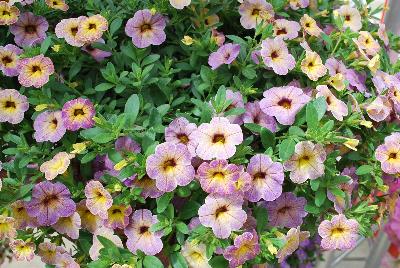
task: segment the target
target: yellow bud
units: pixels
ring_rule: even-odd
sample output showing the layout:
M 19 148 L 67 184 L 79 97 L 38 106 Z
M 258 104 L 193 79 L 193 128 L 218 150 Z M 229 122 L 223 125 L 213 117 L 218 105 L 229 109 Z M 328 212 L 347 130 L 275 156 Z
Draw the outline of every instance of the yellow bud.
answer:
M 36 109 L 34 110 L 39 112 L 49 107 L 49 105 L 47 104 L 41 104 L 37 105 L 34 109 Z
M 360 125 L 364 126 L 368 128 L 372 128 L 373 125 L 371 121 L 363 120 L 360 122 Z
M 156 7 L 155 9 L 154 7 L 150 9 L 151 14 L 153 15 L 157 12 Z
M 76 143 L 72 145 L 72 146 L 74 150 L 70 152 L 73 154 L 79 154 L 86 150 L 88 142 L 82 142 L 80 143 Z
M 192 37 L 185 35 L 183 39 L 181 41 L 182 43 L 188 46 L 192 45 L 194 41 Z
M 54 45 L 51 47 L 54 52 L 59 52 L 61 48 L 61 45 Z
M 113 189 L 115 193 L 116 192 L 120 192 L 122 189 L 122 185 L 119 183 L 116 184 L 115 183 L 113 188 L 115 189 Z
M 76 88 L 79 84 L 78 82 L 71 82 L 73 83 L 69 83 L 68 86 L 72 88 Z
M 124 167 L 128 165 L 128 162 L 124 159 L 122 160 L 115 165 L 114 168 L 115 170 L 119 171 L 124 168 Z
M 269 247 L 267 247 L 271 254 L 276 255 L 278 251 L 276 247 L 272 244 L 272 243 L 267 246 Z
M 357 147 L 359 143 L 359 140 L 355 139 L 347 139 L 344 143 L 344 145 L 348 148 L 352 150 L 357 151 L 357 150 L 356 146 Z

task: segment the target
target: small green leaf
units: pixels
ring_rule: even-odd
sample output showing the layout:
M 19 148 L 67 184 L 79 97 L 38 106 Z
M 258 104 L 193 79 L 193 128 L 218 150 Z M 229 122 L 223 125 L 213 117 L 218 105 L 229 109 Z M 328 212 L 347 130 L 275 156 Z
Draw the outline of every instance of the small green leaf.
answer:
M 110 89 L 116 85 L 109 83 L 102 83 L 98 85 L 95 88 L 96 91 L 101 92 L 106 91 Z
M 288 139 L 283 140 L 279 146 L 279 157 L 284 161 L 288 160 L 292 155 L 294 152 L 296 143 L 295 142 L 293 139 L 290 138 Z
M 317 129 L 318 127 L 318 114 L 316 109 L 312 103 L 308 103 L 308 104 L 306 107 L 306 119 L 307 125 L 309 129 Z
M 175 224 L 177 230 L 184 234 L 189 234 L 189 230 L 188 226 L 184 223 L 182 222 L 178 222 L 177 224 L 176 222 L 176 226 Z
M 164 266 L 160 260 L 157 257 L 153 256 L 145 256 L 143 260 L 143 264 L 144 268 L 163 268 Z
M 318 97 L 318 98 L 314 100 L 313 105 L 315 108 L 317 112 L 318 117 L 318 121 L 321 120 L 325 113 L 327 109 L 327 104 L 325 98 L 326 97 Z
M 262 128 L 261 131 L 261 141 L 265 149 L 266 149 L 270 147 L 274 147 L 275 143 L 275 135 L 271 131 L 266 128 Z
M 188 265 L 186 261 L 182 255 L 178 252 L 175 252 L 171 254 L 171 263 L 173 268 L 188 268 Z
M 244 126 L 245 127 L 251 131 L 255 133 L 260 133 L 262 128 L 263 127 L 259 125 L 254 123 L 245 123 Z
M 173 192 L 169 192 L 164 194 L 159 198 L 156 200 L 157 206 L 157 213 L 162 213 L 168 206 L 173 196 Z
M 358 167 L 356 171 L 356 174 L 359 175 L 364 175 L 369 174 L 373 171 L 373 167 L 369 165 L 363 165 L 359 167 Z
M 131 126 L 135 123 L 137 116 L 139 112 L 140 106 L 140 102 L 139 98 L 137 94 L 132 94 L 128 99 L 125 105 L 124 113 L 127 114 L 127 126 Z
M 123 22 L 121 18 L 117 17 L 118 18 L 114 19 L 110 25 L 110 31 L 111 35 L 115 35 L 113 34 L 121 27 L 122 23 Z
M 41 43 L 40 52 L 40 53 L 44 55 L 47 51 L 50 46 L 52 41 L 51 36 L 49 36 Z
M 321 205 L 325 202 L 326 198 L 326 194 L 324 190 L 323 189 L 319 189 L 316 193 L 315 203 L 318 207 L 323 206 Z

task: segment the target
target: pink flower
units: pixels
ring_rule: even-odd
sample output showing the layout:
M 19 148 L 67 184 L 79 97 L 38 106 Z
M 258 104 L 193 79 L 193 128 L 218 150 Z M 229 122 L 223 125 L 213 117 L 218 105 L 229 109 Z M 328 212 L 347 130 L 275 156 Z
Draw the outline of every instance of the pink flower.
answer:
M 316 88 L 318 92 L 317 91 L 316 97 L 321 97 L 321 96 L 325 97 L 327 104 L 327 111 L 330 111 L 335 118 L 340 121 L 343 121 L 343 117 L 348 115 L 348 109 L 346 104 L 342 101 L 337 98 L 336 97 L 329 89 L 326 85 L 318 85 L 317 88 Z
M 375 100 L 365 107 L 369 117 L 373 120 L 377 122 L 380 122 L 386 119 L 390 114 L 392 110 L 392 107 L 390 102 L 386 96 L 378 96 Z
M 240 49 L 240 45 L 236 44 L 234 44 L 228 43 L 230 44 L 225 44 L 220 47 L 216 52 L 211 53 L 208 59 L 208 63 L 211 67 L 212 71 L 224 64 L 230 65 L 237 57 L 239 55 Z
M 275 37 L 279 37 L 284 39 L 285 40 L 290 40 L 294 39 L 298 37 L 298 33 L 301 29 L 301 27 L 299 23 L 295 21 L 291 21 L 284 19 L 278 19 L 276 20 L 275 20 L 273 25 Z
M 50 58 L 44 56 L 44 55 L 40 54 L 40 55 L 30 58 L 20 59 L 19 64 L 19 71 L 18 80 L 21 85 L 25 87 L 32 87 L 39 88 L 46 84 L 49 80 L 50 75 L 54 74 L 54 66 Z
M 268 129 L 272 132 L 276 132 L 277 130 L 277 124 L 274 118 L 275 117 L 270 116 L 266 114 L 261 110 L 259 101 L 253 101 L 255 102 L 250 102 L 246 103 L 245 108 L 246 112 L 243 115 L 243 122 L 246 123 L 252 123 L 260 125 Z
M 57 232 L 61 234 L 65 234 L 71 238 L 74 239 L 78 239 L 79 237 L 79 231 L 81 228 L 81 220 L 80 216 L 76 211 L 75 213 L 68 217 L 61 217 L 57 222 L 57 223 L 52 226 Z
M 267 67 L 271 67 L 275 73 L 281 75 L 285 75 L 291 70 L 295 67 L 296 63 L 295 59 L 289 52 L 285 42 L 279 36 L 273 39 L 269 38 L 263 41 L 261 45 L 261 54 L 264 63 Z
M 271 4 L 264 0 L 244 0 L 239 8 L 239 14 L 241 15 L 240 22 L 242 26 L 246 29 L 250 29 L 254 28 L 263 21 L 267 21 L 271 20 L 274 16 L 274 12 L 273 8 Z
M 21 261 L 31 261 L 34 257 L 35 256 L 34 252 L 35 248 L 35 244 L 32 242 L 26 242 L 20 239 L 15 240 L 11 241 L 9 245 L 11 249 L 16 260 Z
M 398 140 L 394 141 L 395 140 L 388 140 L 383 144 L 378 146 L 375 152 L 375 158 L 379 161 L 381 162 L 381 167 L 383 172 L 390 174 L 395 174 L 400 172 L 400 144 Z
M 113 200 L 110 194 L 102 185 L 99 181 L 92 180 L 87 183 L 85 187 L 86 205 L 89 210 L 93 215 L 97 215 L 103 219 L 107 219 L 108 215 L 108 209 L 112 206 Z
M 223 254 L 224 258 L 229 261 L 229 267 L 235 268 L 243 264 L 247 261 L 252 259 L 257 256 L 260 252 L 260 245 L 259 245 L 257 232 L 254 230 L 251 232 L 246 232 L 238 236 L 234 240 L 234 245 L 228 246 L 225 250 Z
M 197 128 L 196 124 L 189 122 L 186 118 L 182 117 L 177 117 L 179 118 L 174 119 L 165 130 L 165 141 L 170 143 L 181 144 L 185 145 L 189 151 L 192 157 L 196 156 L 195 150 L 197 146 L 197 141 L 193 135 L 194 132 Z
M 129 224 L 129 217 L 132 213 L 132 209 L 130 205 L 124 206 L 126 205 L 112 205 L 108 210 L 108 217 L 106 221 L 105 220 L 105 225 L 107 228 L 116 229 L 118 228 L 123 229 Z

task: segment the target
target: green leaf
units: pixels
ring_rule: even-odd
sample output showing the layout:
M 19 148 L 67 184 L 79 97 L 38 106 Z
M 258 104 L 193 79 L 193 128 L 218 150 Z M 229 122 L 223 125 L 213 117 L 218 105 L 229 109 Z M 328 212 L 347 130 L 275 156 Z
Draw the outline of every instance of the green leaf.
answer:
M 132 94 L 128 99 L 125 105 L 124 113 L 127 114 L 127 126 L 129 126 L 131 127 L 135 122 L 139 112 L 140 106 L 140 102 L 139 98 L 137 94 Z
M 159 199 L 158 197 L 156 201 L 157 205 L 157 213 L 162 213 L 166 209 L 170 202 L 174 194 L 173 193 L 173 192 L 163 194 Z
M 51 44 L 52 40 L 51 41 L 51 36 L 49 36 L 41 43 L 40 52 L 40 53 L 44 55 L 47 51 Z
M 316 109 L 312 103 L 308 103 L 308 104 L 306 107 L 306 119 L 307 125 L 309 129 L 317 129 L 318 127 L 318 114 Z
M 319 189 L 316 193 L 315 203 L 318 207 L 323 206 L 321 205 L 325 202 L 326 198 L 326 193 L 323 189 Z
M 320 183 L 320 180 L 316 179 L 312 180 L 310 180 L 310 184 L 311 188 L 313 191 L 317 191 L 319 187 Z
M 164 268 L 164 266 L 160 260 L 157 257 L 153 256 L 145 256 L 143 260 L 143 264 L 144 268 Z
M 332 40 L 329 35 L 328 35 L 323 32 L 321 34 L 322 39 L 326 42 L 328 50 L 331 50 L 332 46 Z
M 327 108 L 327 104 L 325 98 L 326 97 L 318 97 L 313 103 L 313 105 L 315 108 L 317 112 L 318 117 L 318 121 L 320 121 L 326 112 Z
M 294 140 L 290 138 L 283 140 L 279 146 L 279 157 L 284 161 L 288 160 L 292 155 L 294 153 L 295 147 L 296 144 Z
M 300 127 L 296 126 L 291 126 L 288 131 L 289 135 L 292 136 L 304 137 L 305 135 L 305 133 Z
M 364 175 L 369 174 L 373 171 L 373 167 L 369 165 L 363 165 L 359 167 L 358 167 L 356 171 L 356 174 L 359 175 Z
M 121 18 L 117 17 L 118 18 L 114 19 L 110 25 L 110 31 L 111 35 L 115 35 L 113 34 L 121 27 L 122 23 L 123 22 Z
M 175 224 L 177 230 L 182 233 L 185 234 L 189 234 L 189 230 L 188 226 L 184 223 L 182 222 L 178 222 L 177 224 L 176 222 L 176 226 Z
M 97 234 L 97 238 L 103 246 L 104 250 L 111 256 L 109 257 L 115 258 L 119 258 L 121 255 L 118 248 L 113 242 L 106 238 L 102 236 L 98 235 Z
M 116 85 L 109 83 L 102 83 L 98 85 L 95 88 L 96 91 L 101 92 L 106 91 L 114 87 Z
M 95 128 L 86 129 L 81 131 L 80 133 L 84 138 L 92 140 L 97 143 L 106 143 L 114 139 L 114 137 L 112 133 L 108 132 L 108 131 L 98 127 L 93 127 Z
M 190 200 L 189 199 L 179 211 L 179 216 L 182 220 L 186 220 L 191 218 L 197 215 L 198 213 L 198 209 L 200 208 L 200 204 L 194 201 Z
M 256 228 L 258 232 L 264 231 L 266 227 L 268 222 L 268 214 L 266 208 L 261 206 L 256 206 L 253 211 L 254 215 L 254 216 L 256 219 L 256 224 L 257 224 Z
M 345 198 L 346 195 L 344 191 L 343 191 L 339 188 L 329 188 L 329 191 L 334 195 L 340 197 Z
M 255 133 L 260 133 L 262 129 L 262 126 L 259 125 L 254 123 L 245 123 L 244 126 L 245 127 L 251 131 Z
M 109 268 L 110 266 L 110 260 L 100 259 L 95 261 L 94 261 L 88 264 L 88 268 Z
M 174 252 L 173 254 L 172 252 L 170 259 L 171 259 L 171 263 L 173 268 L 188 268 L 188 265 L 186 261 L 182 255 L 178 252 Z
M 242 73 L 246 78 L 251 79 L 255 79 L 253 78 L 257 77 L 257 74 L 254 68 L 250 65 L 242 69 Z
M 224 268 L 229 267 L 229 264 L 227 260 L 222 256 L 214 256 L 209 262 L 210 266 L 214 268 Z
M 72 65 L 69 70 L 69 75 L 68 75 L 70 80 L 74 78 L 77 75 L 81 69 L 82 65 L 82 61 L 75 61 Z
M 261 141 L 265 149 L 266 149 L 270 147 L 274 147 L 275 143 L 275 135 L 271 131 L 266 128 L 262 128 L 261 131 Z
M 305 207 L 305 211 L 306 211 L 312 214 L 319 214 L 319 210 L 320 212 L 319 208 L 310 204 L 307 204 Z
M 150 55 L 143 59 L 143 60 L 141 65 L 144 66 L 151 64 L 155 62 L 159 59 L 160 59 L 160 55 L 156 54 L 152 54 Z

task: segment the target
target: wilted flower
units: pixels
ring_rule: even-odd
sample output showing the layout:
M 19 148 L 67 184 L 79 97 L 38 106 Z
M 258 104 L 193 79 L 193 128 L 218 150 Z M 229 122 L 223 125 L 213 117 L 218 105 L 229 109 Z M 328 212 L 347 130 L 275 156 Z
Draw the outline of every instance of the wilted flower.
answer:
M 46 32 L 48 29 L 49 25 L 47 21 L 44 17 L 40 16 L 36 16 L 30 12 L 26 12 L 21 14 L 17 22 L 10 26 L 9 31 L 15 36 L 14 40 L 17 46 L 31 46 L 42 43 L 46 37 Z
M 274 21 L 273 25 L 274 33 L 275 37 L 279 37 L 284 39 L 285 40 L 290 40 L 294 39 L 298 37 L 298 33 L 301 29 L 301 27 L 299 23 L 295 21 L 291 21 L 284 19 L 278 19 Z
M 74 239 L 78 239 L 79 237 L 79 231 L 81 228 L 81 220 L 80 215 L 76 212 L 71 215 L 72 216 L 65 217 L 61 217 L 57 222 L 57 223 L 52 226 L 57 232 L 61 234 L 65 234 L 71 238 Z
M 27 87 L 34 87 L 39 88 L 46 84 L 49 80 L 49 76 L 54 73 L 54 67 L 53 63 L 50 58 L 44 56 L 44 55 L 40 54 L 40 55 L 30 58 L 19 59 L 19 73 L 18 80 L 21 85 Z
M 211 266 L 208 262 L 211 258 L 207 257 L 206 250 L 206 245 L 204 244 L 197 244 L 193 242 L 186 241 L 184 245 L 182 246 L 181 251 L 182 256 L 184 257 L 190 267 L 207 268 L 211 268 Z
M 261 154 L 256 154 L 251 158 L 247 167 L 247 173 L 249 173 L 252 178 L 251 187 L 245 194 L 246 199 L 252 202 L 257 202 L 262 199 L 268 201 L 274 200 L 280 196 L 282 192 L 282 185 L 284 180 L 283 165 L 277 162 L 273 162 L 269 156 Z
M 335 13 L 343 18 L 343 27 L 346 28 L 350 28 L 352 31 L 357 32 L 361 29 L 362 25 L 360 12 L 355 8 L 348 5 L 342 5 L 339 9 L 335 10 L 334 15 Z
M 269 38 L 263 41 L 261 45 L 261 54 L 264 63 L 267 67 L 271 67 L 275 73 L 281 75 L 285 75 L 296 66 L 296 62 L 294 58 L 291 54 L 290 55 L 286 44 L 281 37 L 277 37 L 273 39 Z
M 64 0 L 45 0 L 45 3 L 51 8 L 60 10 L 65 11 L 66 11 L 70 8 L 69 7 L 65 2 Z
M 53 265 L 55 264 L 57 259 L 60 255 L 61 254 L 66 253 L 66 250 L 62 247 L 50 242 L 43 242 L 38 245 L 38 254 L 41 258 L 42 262 L 46 263 L 47 264 Z
M 26 96 L 20 94 L 17 90 L 13 89 L 5 89 L 0 91 L 0 122 L 8 122 L 12 124 L 17 124 L 22 121 L 24 117 L 24 113 L 29 109 L 29 105 L 28 100 Z
M 261 110 L 259 101 L 255 101 L 253 102 L 247 102 L 245 106 L 245 108 L 246 112 L 244 113 L 242 118 L 244 123 L 252 123 L 257 124 L 268 129 L 272 132 L 276 132 L 277 128 L 277 125 L 275 120 L 274 117 L 270 116 L 266 114 Z
M 79 20 L 79 25 L 78 30 L 76 33 L 76 38 L 81 42 L 89 43 L 94 42 L 102 37 L 103 33 L 108 30 L 108 21 L 101 15 L 99 14 L 84 18 Z
M 301 19 L 300 18 L 300 23 L 302 27 L 309 35 L 319 37 L 322 32 L 322 31 L 317 24 L 317 23 L 313 18 L 306 14 L 305 13 Z
M 149 177 L 156 180 L 156 185 L 159 190 L 166 192 L 171 192 L 178 186 L 184 186 L 188 184 L 193 180 L 195 172 L 191 162 L 192 157 L 186 146 L 182 144 L 176 144 L 167 142 L 157 146 L 154 154 L 149 156 L 146 161 L 146 171 Z
M 301 65 L 301 70 L 307 75 L 310 80 L 315 81 L 316 81 L 321 77 L 325 75 L 327 70 L 322 61 L 320 57 L 316 52 L 310 51 L 306 51 L 306 57 L 302 60 Z
M 300 8 L 305 8 L 309 6 L 309 0 L 289 0 L 289 2 L 291 9 L 296 10 L 298 10 Z
M 67 130 L 75 131 L 81 128 L 85 129 L 93 127 L 95 123 L 93 119 L 95 114 L 95 110 L 93 104 L 89 99 L 83 98 L 78 98 L 69 101 L 65 103 L 62 109 L 62 118 L 65 126 Z
M 40 167 L 40 171 L 44 173 L 45 173 L 45 178 L 48 180 L 52 180 L 58 176 L 58 175 L 63 174 L 66 172 L 70 164 L 70 161 L 74 156 L 65 152 L 60 152 L 55 155 L 52 159 L 43 163 Z
M 89 251 L 90 258 L 93 260 L 97 260 L 100 256 L 100 251 L 103 247 L 103 245 L 99 241 L 97 236 L 101 236 L 106 238 L 112 242 L 118 247 L 124 248 L 122 247 L 124 247 L 122 242 L 119 236 L 115 235 L 112 229 L 109 229 L 105 227 L 104 227 L 97 229 L 93 236 L 93 241 L 92 246 Z
M 274 17 L 274 12 L 273 8 L 271 4 L 264 0 L 244 0 L 242 4 L 240 5 L 239 10 L 239 14 L 241 15 L 240 22 L 242 26 L 246 29 L 250 29 L 254 28 L 263 21 L 268 21 Z
M 110 194 L 102 185 L 99 181 L 92 180 L 87 183 L 85 187 L 85 195 L 87 199 L 86 202 L 86 206 L 93 215 L 97 215 L 103 219 L 107 219 L 108 215 L 108 209 L 112 206 L 113 200 Z
M 343 214 L 339 214 L 334 216 L 330 221 L 326 220 L 322 221 L 318 228 L 318 234 L 322 237 L 321 246 L 324 249 L 331 250 L 336 249 L 343 250 L 347 250 L 352 248 L 355 246 L 358 235 L 359 224 L 356 220 L 352 219 L 347 219 Z
M 320 85 L 316 87 L 317 91 L 316 97 L 321 97 L 321 96 L 325 97 L 327 105 L 327 111 L 330 111 L 335 118 L 340 121 L 343 121 L 343 117 L 348 115 L 348 109 L 346 104 L 342 101 L 337 98 L 336 97 L 329 89 L 326 85 Z
M 378 146 L 375 152 L 375 156 L 377 160 L 381 162 L 381 167 L 384 172 L 390 174 L 395 174 L 400 173 L 400 145 L 399 141 L 389 140 L 390 141 L 385 141 L 385 143 L 381 145 Z
M 16 46 L 12 44 L 9 44 L 5 46 L 0 46 L 0 69 L 6 77 L 7 76 L 18 76 L 19 72 L 18 66 L 19 62 L 18 55 L 22 54 L 23 50 Z M 0 4 L 2 3 L 1 1 Z
M 246 232 L 238 236 L 234 240 L 234 244 L 226 248 L 223 255 L 225 259 L 229 261 L 229 267 L 235 268 L 243 264 L 247 261 L 252 259 L 257 256 L 260 252 L 260 245 L 259 245 L 257 232 L 253 230 L 252 232 Z
M 157 216 L 152 214 L 150 210 L 144 209 L 140 210 L 136 210 L 132 215 L 132 220 L 130 224 L 127 228 L 125 228 L 124 232 L 128 239 L 126 243 L 127 247 L 132 253 L 136 253 L 138 249 L 142 251 L 147 255 L 154 255 L 160 252 L 163 248 L 163 244 L 161 239 L 162 235 L 162 232 L 151 232 L 150 227 L 158 222 Z
M 219 159 L 227 159 L 231 157 L 235 154 L 236 150 L 236 145 L 242 144 L 243 138 L 243 134 L 241 129 L 239 125 L 235 124 L 231 124 L 227 118 L 221 117 L 214 117 L 210 123 L 204 123 L 200 125 L 194 134 L 195 139 L 197 139 L 198 143 L 196 150 L 197 155 L 204 160 L 210 160 L 214 158 Z
M 112 54 L 112 52 L 102 50 L 98 48 L 96 48 L 91 44 L 87 44 L 82 47 L 82 50 L 86 52 L 96 60 L 97 62 L 101 62 L 102 61 L 106 58 L 111 56 Z M 105 43 L 104 39 L 101 38 L 97 40 L 96 39 L 95 43 L 99 43 L 103 44 Z
M 198 213 L 201 224 L 207 227 L 211 227 L 215 236 L 222 239 L 228 238 L 232 231 L 239 230 L 243 225 L 246 220 L 247 216 L 246 212 L 242 208 L 243 200 L 239 198 L 231 197 L 220 197 L 212 195 L 208 195 L 205 199 L 205 203 L 199 208 Z
M 208 59 L 208 63 L 211 67 L 212 71 L 224 64 L 230 65 L 237 57 L 239 55 L 240 49 L 240 45 L 236 44 L 228 43 L 230 44 L 225 44 L 220 47 L 216 52 L 211 53 Z
M 181 144 L 185 145 L 193 158 L 196 155 L 195 150 L 197 146 L 197 140 L 193 136 L 194 132 L 197 128 L 196 124 L 189 122 L 186 118 L 182 117 L 177 117 L 179 118 L 174 119 L 165 130 L 165 141 L 170 143 Z
M 77 205 L 77 211 L 81 219 L 81 226 L 89 231 L 89 232 L 94 233 L 98 228 L 102 227 L 103 223 L 103 219 L 101 218 L 97 215 L 92 214 L 90 210 L 87 208 L 86 204 L 86 200 L 81 200 Z
M 391 103 L 390 102 L 386 96 L 378 96 L 376 99 L 366 106 L 366 110 L 370 118 L 375 121 L 378 122 L 385 120 L 390 114 L 392 109 Z
M 284 125 L 291 125 L 294 123 L 296 115 L 306 103 L 310 101 L 311 98 L 305 94 L 302 89 L 292 86 L 287 86 L 283 87 L 274 87 L 267 90 L 263 93 L 264 98 L 260 102 L 260 107 L 262 111 L 266 114 L 270 116 L 274 116 L 278 122 Z
M 81 17 L 75 18 L 62 19 L 56 26 L 55 29 L 56 36 L 59 38 L 64 38 L 66 42 L 72 46 L 78 47 L 82 47 L 85 43 L 77 38 L 77 35 L 78 29 L 81 23 L 86 17 L 82 16 Z
M 361 31 L 360 30 L 358 39 L 356 40 L 356 44 L 357 44 L 359 48 L 365 50 L 366 53 L 371 56 L 375 56 L 379 51 L 381 48 L 379 44 L 372 36 L 369 32 L 365 31 Z
M 11 241 L 9 245 L 11 249 L 16 260 L 21 261 L 31 261 L 34 257 L 35 256 L 34 252 L 35 248 L 35 244 L 32 242 L 25 242 L 24 240 L 18 239 L 16 240 Z
M 1 215 L 0 216 L 0 240 L 5 240 L 6 238 L 10 239 L 14 239 L 14 238 L 16 235 L 16 231 L 15 226 L 16 220 L 12 217 L 8 217 Z
M 309 179 L 316 179 L 324 174 L 325 167 L 324 162 L 326 159 L 326 153 L 322 145 L 318 144 L 314 144 L 309 141 L 303 141 L 296 144 L 294 153 L 288 161 L 284 163 L 284 168 L 290 172 L 290 179 L 295 183 L 302 183 Z
M 192 45 L 194 42 L 193 38 L 189 36 L 185 35 L 181 40 L 182 43 L 188 46 Z
M 49 141 L 54 143 L 60 140 L 64 135 L 66 131 L 61 115 L 61 111 L 45 111 L 37 116 L 34 122 L 34 128 L 35 130 L 34 137 L 37 142 Z
M 143 9 L 145 10 L 140 10 L 135 13 L 133 18 L 129 19 L 126 24 L 125 29 L 125 33 L 130 37 L 132 37 L 132 41 L 135 46 L 139 48 L 143 48 L 147 47 L 151 45 L 160 45 L 165 41 L 166 37 L 164 30 L 166 26 L 166 20 L 161 14 L 157 13 L 153 15 L 151 11 L 147 9 Z
M 105 220 L 105 225 L 107 228 L 116 229 L 118 228 L 123 229 L 129 224 L 129 217 L 132 213 L 132 209 L 130 205 L 124 206 L 126 205 L 112 205 L 108 210 L 108 217 L 106 221 Z
M 179 9 L 183 9 L 185 7 L 190 5 L 191 1 L 192 0 L 169 0 L 170 3 L 174 8 Z
M 304 197 L 297 197 L 291 192 L 285 192 L 273 201 L 269 202 L 265 202 L 265 206 L 268 212 L 268 217 L 270 225 L 273 226 L 285 227 L 289 228 L 301 226 L 303 222 L 303 218 L 308 214 L 304 208 L 307 202 Z
M 11 25 L 17 22 L 20 12 L 18 8 L 14 6 L 11 6 L 9 3 L 2 1 L 0 3 L 0 25 Z
M 306 231 L 300 231 L 300 227 L 296 227 L 298 228 L 291 228 L 288 232 L 284 239 L 285 244 L 283 246 L 277 253 L 278 261 L 280 263 L 282 263 L 285 258 L 290 255 L 299 248 L 300 243 L 306 240 L 310 235 L 310 233 Z

